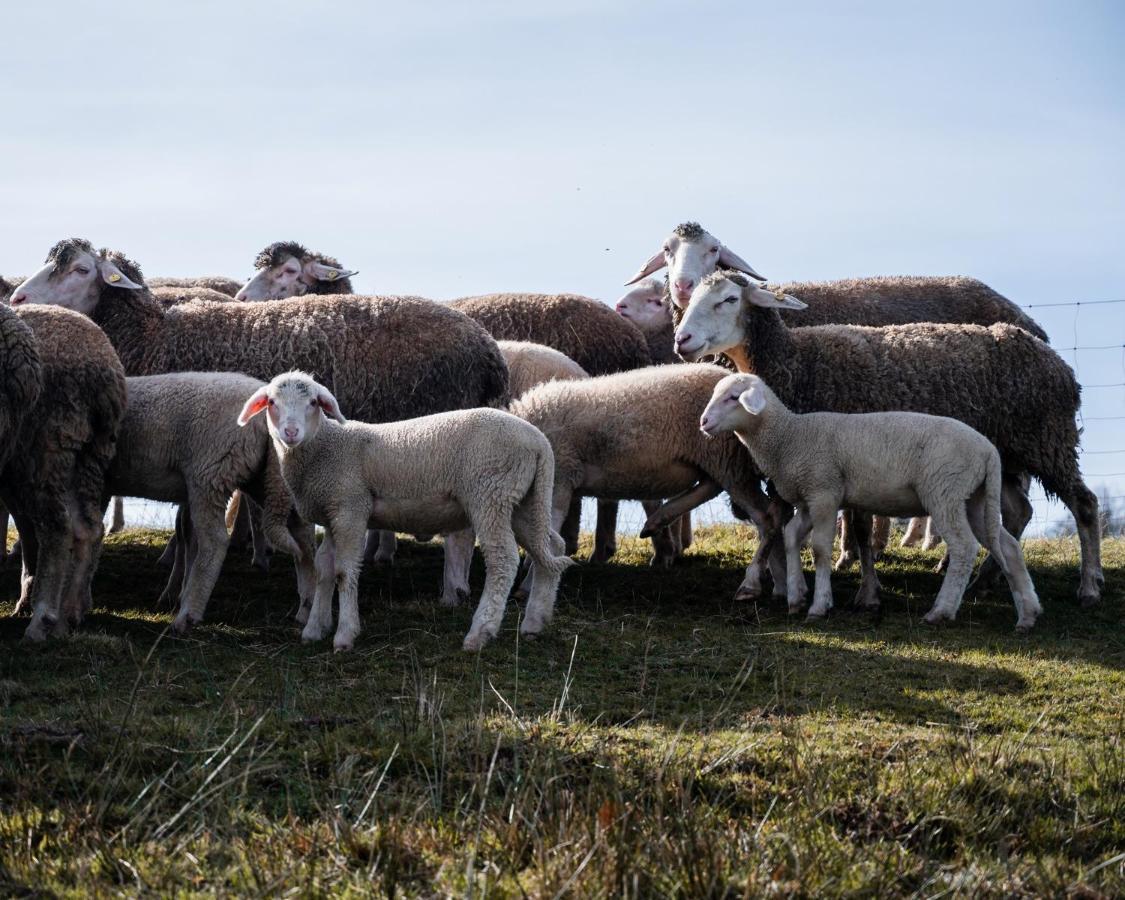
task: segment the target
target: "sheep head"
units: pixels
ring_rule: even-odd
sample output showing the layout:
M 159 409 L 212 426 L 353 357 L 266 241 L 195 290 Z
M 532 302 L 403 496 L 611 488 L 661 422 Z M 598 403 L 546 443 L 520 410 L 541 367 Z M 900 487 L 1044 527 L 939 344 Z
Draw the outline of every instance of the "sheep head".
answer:
M 261 251 L 255 259 L 255 266 L 259 271 L 236 294 L 235 299 L 241 301 L 258 301 L 273 300 L 313 293 L 340 293 L 339 285 L 346 282 L 350 293 L 350 283 L 346 280 L 357 271 L 344 269 L 335 259 L 309 250 L 296 241 L 274 242 Z
M 118 290 L 140 291 L 147 289 L 140 268 L 121 253 L 105 249 L 95 250 L 87 240 L 72 238 L 58 242 L 49 252 L 43 267 L 15 289 L 10 298 L 11 305 L 16 306 L 26 303 L 56 305 L 91 316 L 107 291 Z

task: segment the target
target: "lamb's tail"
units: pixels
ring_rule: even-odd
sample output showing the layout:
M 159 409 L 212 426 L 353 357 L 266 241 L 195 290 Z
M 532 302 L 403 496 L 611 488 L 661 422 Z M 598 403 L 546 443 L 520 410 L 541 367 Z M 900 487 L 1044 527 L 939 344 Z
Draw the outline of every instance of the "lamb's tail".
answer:
M 532 485 L 524 502 L 527 506 L 529 524 L 532 533 L 529 542 L 532 546 L 524 547 L 535 563 L 554 575 L 561 575 L 574 561 L 564 553 L 564 542 L 560 535 L 551 528 L 551 515 L 554 485 L 554 455 L 549 445 L 544 439 L 544 446 L 536 461 L 536 472 Z
M 984 527 L 988 542 L 988 548 L 990 552 L 997 544 L 999 530 L 1002 526 L 1002 509 L 1001 505 L 1002 477 L 1000 458 L 998 452 L 993 448 L 988 457 L 984 482 L 985 495 L 984 500 Z

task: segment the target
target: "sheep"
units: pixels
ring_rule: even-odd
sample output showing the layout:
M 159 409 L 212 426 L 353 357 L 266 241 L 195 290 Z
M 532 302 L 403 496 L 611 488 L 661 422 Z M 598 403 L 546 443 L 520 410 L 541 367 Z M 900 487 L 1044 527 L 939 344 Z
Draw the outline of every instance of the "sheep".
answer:
M 0 498 L 11 512 L 21 535 L 23 567 L 22 588 L 16 612 L 30 609 L 32 616 L 24 637 L 41 642 L 51 633 L 61 636 L 79 622 L 91 604 L 90 588 L 103 534 L 102 509 L 105 481 L 126 404 L 125 370 L 105 335 L 85 317 L 62 309 L 28 308 L 19 310 L 18 316 L 31 331 L 37 344 L 42 384 L 37 402 L 29 406 L 22 430 L 9 434 L 7 444 L 18 446 L 18 452 L 11 452 L 0 476 Z M 18 371 L 3 388 L 7 396 L 33 393 Z M 27 352 L 18 346 L 9 351 L 17 360 Z
M 203 287 L 182 287 L 164 286 L 151 289 L 152 296 L 166 308 L 184 303 L 195 301 L 204 301 L 216 303 L 230 303 L 235 302 L 233 297 L 225 293 L 216 290 Z
M 651 362 L 644 337 L 637 328 L 617 315 L 605 304 L 587 297 L 570 294 L 499 293 L 456 299 L 448 304 L 479 322 L 498 340 L 531 341 L 553 347 L 573 360 L 593 377 L 648 366 Z M 593 561 L 604 562 L 616 553 L 617 504 L 611 501 L 600 503 L 592 557 Z M 579 511 L 577 504 L 569 515 L 577 516 Z M 577 530 L 577 524 L 563 530 Z
M 510 392 L 513 399 L 517 399 L 532 388 L 547 382 L 583 379 L 590 377 L 584 369 L 566 355 L 548 346 L 527 341 L 498 340 L 497 343 L 508 367 Z
M 709 499 L 725 489 L 735 501 L 754 511 L 766 507 L 760 488 L 761 477 L 734 438 L 706 441 L 695 426 L 698 412 L 710 397 L 715 384 L 728 373 L 720 367 L 703 364 L 686 364 L 675 366 L 661 366 L 570 382 L 552 382 L 533 389 L 512 403 L 512 412 L 539 428 L 550 442 L 555 455 L 554 524 L 559 525 L 574 495 L 585 494 L 616 499 L 659 499 L 687 492 L 692 501 Z M 760 566 L 766 547 L 763 542 L 746 572 L 746 577 L 736 595 L 737 599 L 756 597 L 760 590 Z M 769 559 L 776 586 L 784 585 L 784 563 L 778 554 Z
M 242 286 L 240 282 L 234 279 L 223 276 L 198 276 L 194 277 L 165 277 L 149 278 L 147 282 L 150 288 L 154 293 L 159 289 L 168 288 L 193 293 L 199 290 L 207 290 L 222 294 L 229 298 L 234 298 Z
M 384 422 L 460 408 L 483 406 L 505 407 L 509 401 L 507 368 L 495 342 L 481 326 L 456 310 L 416 297 L 313 296 L 266 302 L 188 303 L 164 309 L 152 298 L 138 266 L 118 252 L 94 250 L 86 240 L 70 239 L 52 247 L 45 266 L 13 294 L 12 303 L 54 303 L 86 313 L 108 333 L 130 375 L 158 374 L 170 371 L 238 371 L 264 380 L 297 364 L 331 386 L 349 415 L 361 421 Z
M 486 567 L 485 589 L 462 647 L 477 651 L 497 635 L 518 566 L 517 541 L 528 552 L 544 577 L 538 578 L 520 628 L 524 636 L 538 635 L 551 619 L 559 579 L 571 560 L 563 554 L 563 539 L 549 527 L 554 465 L 550 443 L 535 429 L 506 411 L 485 408 L 450 412 L 382 425 L 347 423 L 332 392 L 305 373 L 293 371 L 278 376 L 248 398 L 237 420 L 241 426 L 268 408 L 267 423 L 283 476 L 303 519 L 323 525 L 327 531 L 316 558 L 317 583 L 314 602 L 302 635 L 305 641 L 320 641 L 331 627 L 333 587 L 339 588 L 339 618 L 333 644 L 336 651 L 351 649 L 360 630 L 356 595 L 365 528 L 374 527 L 398 531 L 459 532 L 471 526 L 478 534 Z
M 182 634 L 201 621 L 227 551 L 226 507 L 234 491 L 241 488 L 264 502 L 289 503 L 283 481 L 267 478 L 266 467 L 275 462 L 265 426 L 260 422 L 249 428 L 237 428 L 236 419 L 247 396 L 265 385 L 262 381 L 232 372 L 186 372 L 127 378 L 128 401 L 106 487 L 117 494 L 182 504 L 176 531 L 188 540 L 178 541 L 177 560 L 165 595 L 171 600 L 178 593 L 181 601 L 172 628 Z M 294 524 L 279 541 L 279 546 L 297 550 L 298 585 L 303 607 L 311 600 L 315 574 L 313 570 L 314 543 L 311 534 Z M 280 499 L 265 496 L 270 489 L 281 492 Z
M 1051 348 L 1023 328 L 1004 323 L 991 326 L 923 323 L 877 328 L 841 325 L 788 328 L 777 313 L 779 308 L 799 309 L 804 305 L 799 299 L 768 290 L 736 273 L 720 271 L 707 276 L 694 292 L 676 332 L 677 351 L 687 360 L 722 352 L 741 372 L 759 374 L 794 411 L 866 412 L 908 410 L 959 419 L 995 443 L 1005 470 L 1005 497 L 1014 505 L 1005 516 L 1005 527 L 1018 539 L 1030 516 L 1030 506 L 1021 492 L 1020 478 L 1027 472 L 1066 504 L 1077 521 L 1082 556 L 1079 598 L 1084 605 L 1097 604 L 1104 579 L 1101 566 L 1097 499 L 1083 481 L 1077 462 L 1078 430 L 1075 423 L 1081 393 L 1072 370 Z
M 350 276 L 358 272 L 342 267 L 336 259 L 311 251 L 295 241 L 280 241 L 267 246 L 256 257 L 254 267 L 260 271 L 235 293 L 234 298 L 240 301 L 255 301 L 276 300 L 309 294 L 353 294 Z
M 700 431 L 710 436 L 733 431 L 781 496 L 798 508 L 785 530 L 789 611 L 795 615 L 804 605 L 806 588 L 801 571 L 800 551 L 811 531 L 816 571 L 814 596 L 807 619 L 823 618 L 831 607 L 831 551 L 837 509 L 852 507 L 891 516 L 929 514 L 948 539 L 951 561 L 934 605 L 924 618 L 929 625 L 954 618 L 964 596 L 980 541 L 999 562 L 1009 582 L 1018 617 L 1017 631 L 1028 632 L 1042 611 L 1018 543 L 1001 525 L 1001 465 L 999 451 L 982 435 L 957 419 L 902 411 L 850 414 L 823 412 L 796 414 L 788 409 L 760 377 L 741 373 L 720 380 L 700 420 Z M 869 563 L 871 549 L 860 548 Z
M 11 277 L 5 278 L 0 275 L 0 304 L 8 304 L 12 294 L 15 290 L 25 279 L 18 277 Z

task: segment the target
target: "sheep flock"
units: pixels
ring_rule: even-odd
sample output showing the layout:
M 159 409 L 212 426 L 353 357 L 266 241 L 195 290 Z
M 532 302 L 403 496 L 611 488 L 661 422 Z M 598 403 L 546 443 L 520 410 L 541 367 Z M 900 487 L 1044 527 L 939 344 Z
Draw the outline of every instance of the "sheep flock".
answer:
M 272 243 L 255 256 L 248 281 L 213 275 L 149 279 L 126 254 L 71 237 L 51 247 L 43 264 L 27 278 L 0 278 L 0 419 L 8 435 L 0 455 L 0 500 L 16 526 L 22 571 L 16 615 L 29 615 L 25 638 L 40 642 L 78 627 L 93 602 L 93 583 L 112 497 L 130 496 L 178 504 L 168 583 L 152 592 L 176 607 L 172 627 L 181 634 L 201 622 L 235 530 L 249 535 L 263 567 L 274 549 L 292 557 L 296 570 L 295 616 L 308 643 L 328 638 L 338 597 L 334 649 L 348 651 L 359 641 L 358 576 L 363 564 L 394 564 L 395 533 L 443 539 L 443 605 L 469 600 L 469 562 L 480 552 L 487 576 L 464 648 L 475 652 L 497 638 L 510 598 L 527 599 L 519 630 L 526 640 L 549 628 L 556 598 L 576 552 L 581 497 L 599 501 L 593 560 L 608 561 L 616 550 L 617 503 L 643 501 L 655 565 L 674 567 L 691 543 L 691 510 L 723 493 L 757 536 L 752 562 L 730 580 L 739 602 L 786 602 L 790 613 L 822 618 L 832 606 L 830 564 L 837 521 L 844 523 L 839 564 L 860 560 L 860 608 L 878 607 L 877 559 L 887 540 L 887 516 L 916 517 L 909 532 L 947 541 L 946 577 L 926 623 L 954 619 L 981 544 L 990 553 L 977 580 L 1002 571 L 1010 586 L 1021 632 L 1032 628 L 1041 608 L 1018 542 L 1031 517 L 1028 489 L 1033 479 L 1073 513 L 1082 551 L 1075 593 L 1083 606 L 1099 603 L 1103 588 L 1098 503 L 1078 468 L 1080 388 L 1073 372 L 1022 309 L 976 279 L 964 277 L 867 277 L 828 282 L 768 283 L 747 261 L 694 221 L 677 225 L 629 281 L 615 307 L 577 294 L 498 293 L 439 302 L 416 296 L 356 295 L 351 280 L 358 271 L 290 240 Z M 811 604 L 799 549 L 811 533 L 816 568 Z

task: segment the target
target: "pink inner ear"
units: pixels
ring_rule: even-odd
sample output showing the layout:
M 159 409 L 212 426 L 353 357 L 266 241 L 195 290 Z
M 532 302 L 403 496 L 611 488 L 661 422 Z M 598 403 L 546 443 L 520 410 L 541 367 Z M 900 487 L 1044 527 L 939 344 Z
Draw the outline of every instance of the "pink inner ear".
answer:
M 238 419 L 239 424 L 244 425 L 254 416 L 261 412 L 268 404 L 268 397 L 263 394 L 259 397 L 253 398 L 247 403 Z

